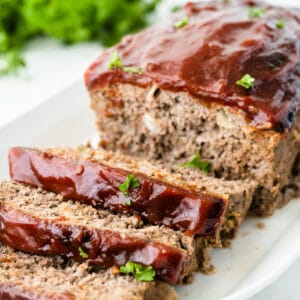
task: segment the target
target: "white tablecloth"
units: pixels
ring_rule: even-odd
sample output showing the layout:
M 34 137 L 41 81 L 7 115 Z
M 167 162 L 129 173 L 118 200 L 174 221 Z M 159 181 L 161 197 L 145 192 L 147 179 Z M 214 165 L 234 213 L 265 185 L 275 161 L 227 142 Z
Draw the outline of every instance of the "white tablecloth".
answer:
M 60 91 L 82 76 L 84 70 L 88 65 L 99 53 L 99 46 L 95 44 L 86 44 L 69 47 L 64 47 L 48 40 L 37 40 L 30 45 L 26 51 L 26 60 L 28 67 L 21 72 L 19 76 L 14 75 L 0 79 L 0 127 L 4 124 L 11 121 L 32 108 Z M 281 277 L 270 286 L 251 299 L 260 300 L 300 300 L 300 290 L 299 286 L 300 278 L 300 258 L 298 261 L 291 266 Z

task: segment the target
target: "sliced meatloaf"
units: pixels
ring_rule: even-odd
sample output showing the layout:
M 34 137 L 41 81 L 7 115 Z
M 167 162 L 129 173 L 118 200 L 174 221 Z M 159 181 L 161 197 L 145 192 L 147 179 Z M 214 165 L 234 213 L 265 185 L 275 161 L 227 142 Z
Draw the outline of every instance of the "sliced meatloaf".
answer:
M 234 1 L 216 1 L 186 4 L 181 11 L 138 34 L 125 37 L 120 44 L 103 52 L 97 61 L 90 66 L 85 75 L 86 85 L 90 94 L 92 107 L 96 114 L 103 147 L 150 159 L 161 160 L 175 165 L 185 162 L 196 152 L 200 153 L 202 158 L 211 163 L 211 171 L 215 176 L 230 179 L 254 178 L 258 184 L 251 210 L 259 214 L 266 215 L 273 213 L 276 208 L 300 193 L 299 182 L 295 182 L 295 171 L 300 151 L 300 17 L 297 12 L 255 1 Z
M 107 271 L 101 270 L 94 270 L 86 263 L 79 264 L 70 262 L 59 258 L 54 258 L 31 255 L 16 251 L 4 245 L 0 245 L 0 298 L 3 300 L 108 300 L 159 300 L 163 299 L 172 300 L 176 300 L 177 296 L 174 288 L 165 283 L 155 281 L 149 282 L 138 282 L 130 276 L 126 276 L 114 274 L 111 270 Z
M 169 228 L 149 225 L 144 225 L 140 217 L 136 216 L 124 216 L 115 215 L 103 210 L 95 209 L 90 206 L 70 201 L 62 201 L 62 196 L 14 182 L 2 182 L 0 186 L 0 242 L 22 251 L 34 254 L 53 255 L 60 255 L 68 257 L 76 261 L 86 261 L 104 268 L 115 266 L 122 267 L 128 262 L 138 263 L 144 266 L 151 266 L 156 273 L 156 278 L 172 283 L 179 283 L 189 280 L 198 268 L 198 259 L 203 259 L 203 266 L 208 266 L 209 257 L 203 257 L 208 249 L 202 249 L 203 245 L 201 241 L 185 235 L 179 231 L 175 231 Z
M 9 152 L 10 171 L 12 179 L 61 194 L 65 197 L 78 200 L 102 208 L 107 208 L 113 211 L 128 214 L 138 213 L 145 221 L 154 224 L 164 225 L 191 235 L 203 236 L 215 246 L 220 246 L 220 230 L 223 241 L 232 238 L 246 215 L 252 199 L 253 187 L 250 183 L 238 181 L 234 182 L 212 178 L 200 172 L 195 172 L 193 177 L 190 171 L 182 168 L 172 169 L 168 172 L 164 165 L 155 166 L 145 161 L 103 150 L 94 150 L 90 148 L 82 147 L 77 149 L 63 148 L 54 148 L 43 151 L 35 149 L 23 148 L 12 148 Z M 120 187 L 130 176 L 135 179 L 138 185 L 134 187 L 130 186 L 124 195 Z

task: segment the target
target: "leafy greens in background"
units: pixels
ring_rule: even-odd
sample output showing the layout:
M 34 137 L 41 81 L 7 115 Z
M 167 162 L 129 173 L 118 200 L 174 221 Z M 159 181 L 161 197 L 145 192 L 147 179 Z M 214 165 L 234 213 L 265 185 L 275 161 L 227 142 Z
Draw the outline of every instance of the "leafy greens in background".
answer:
M 99 41 L 105 46 L 109 46 L 119 41 L 124 34 L 138 31 L 147 25 L 147 15 L 153 11 L 160 0 L 69 0 L 0 0 L 0 75 L 4 75 L 14 71 L 25 64 L 20 52 L 25 43 L 29 40 L 37 36 L 44 35 L 61 41 L 70 44 L 85 41 Z

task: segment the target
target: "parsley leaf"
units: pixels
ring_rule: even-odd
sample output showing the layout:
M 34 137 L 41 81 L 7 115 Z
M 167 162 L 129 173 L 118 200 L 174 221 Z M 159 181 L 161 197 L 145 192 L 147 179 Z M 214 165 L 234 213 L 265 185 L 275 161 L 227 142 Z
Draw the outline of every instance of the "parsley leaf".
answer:
M 80 256 L 83 258 L 87 259 L 88 257 L 88 253 L 85 252 L 82 248 L 83 247 L 80 247 L 78 248 Z
M 141 75 L 143 74 L 142 69 L 139 67 L 123 67 L 123 71 L 130 73 L 135 73 Z
M 278 22 L 276 23 L 276 27 L 279 29 L 284 29 L 285 25 L 285 23 L 283 19 L 282 19 L 278 20 Z
M 143 267 L 143 266 L 136 264 L 136 272 L 135 277 L 137 281 L 152 281 L 154 278 L 156 273 L 152 266 Z
M 126 201 L 125 204 L 127 206 L 131 206 L 132 204 L 132 199 L 131 201 L 130 199 Z
M 185 163 L 180 165 L 180 167 L 187 168 L 192 168 L 199 169 L 206 173 L 209 173 L 210 168 L 210 164 L 209 162 L 205 162 L 201 161 L 201 157 L 199 153 L 196 153 L 191 160 Z
M 250 75 L 249 74 L 245 74 L 242 78 L 237 81 L 236 80 L 236 84 L 245 88 L 248 89 L 252 88 L 254 84 L 255 80 L 255 78 L 254 78 Z
M 128 274 L 132 273 L 132 275 L 135 271 L 135 263 L 131 261 L 129 261 L 124 265 L 126 266 L 121 266 L 120 268 L 120 272 L 124 274 Z
M 252 18 L 259 18 L 264 14 L 266 10 L 263 8 L 254 7 L 250 7 L 249 10 L 249 16 Z
M 136 178 L 134 174 L 129 174 L 127 177 L 125 182 L 119 185 L 119 190 L 122 192 L 124 196 L 128 196 L 128 192 L 129 188 L 135 188 L 139 187 L 139 182 L 137 178 Z
M 122 63 L 120 55 L 119 56 L 118 52 L 113 52 L 111 55 L 109 63 L 109 67 L 110 69 L 119 68 L 123 68 L 123 63 Z
M 189 20 L 189 19 L 186 15 L 184 18 L 174 24 L 175 28 L 179 29 L 185 27 L 187 24 L 188 26 Z
M 119 56 L 118 52 L 113 52 L 111 55 L 108 67 L 111 69 L 115 69 L 118 68 L 124 71 L 125 72 L 131 73 L 135 73 L 141 75 L 143 74 L 142 69 L 143 68 L 137 67 L 125 67 L 122 62 L 120 55 Z
M 120 272 L 124 274 L 130 274 L 134 275 L 135 279 L 138 281 L 153 281 L 156 274 L 155 270 L 150 266 L 145 267 L 138 263 L 135 263 L 131 261 L 128 261 L 125 266 L 121 266 L 120 268 Z

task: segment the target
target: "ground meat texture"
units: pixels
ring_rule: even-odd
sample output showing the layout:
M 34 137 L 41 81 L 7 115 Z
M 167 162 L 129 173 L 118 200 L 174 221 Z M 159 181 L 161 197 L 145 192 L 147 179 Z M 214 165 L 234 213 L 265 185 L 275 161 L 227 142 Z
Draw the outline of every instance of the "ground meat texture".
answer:
M 109 270 L 96 270 L 92 268 L 86 263 L 79 264 L 68 260 L 64 260 L 58 257 L 46 257 L 26 254 L 12 249 L 4 245 L 0 244 L 0 298 L 11 300 L 102 300 L 110 299 L 115 300 L 123 299 L 126 300 L 176 300 L 177 296 L 175 290 L 168 284 L 156 281 L 150 282 L 137 282 L 133 277 L 124 275 L 115 275 Z
M 116 212 L 128 214 L 139 213 L 144 220 L 151 223 L 159 221 L 169 227 L 191 234 L 192 232 L 184 229 L 192 220 L 192 224 L 202 223 L 206 226 L 199 227 L 198 232 L 193 232 L 197 236 L 202 236 L 212 245 L 217 247 L 226 244 L 226 240 L 233 238 L 248 212 L 254 189 L 254 184 L 250 181 L 228 181 L 211 177 L 200 171 L 182 168 L 175 165 L 171 166 L 166 163 L 150 162 L 137 158 L 99 149 L 95 150 L 82 146 L 77 149 L 65 148 L 50 148 L 43 151 L 35 149 L 15 148 L 10 150 L 10 168 L 12 179 L 60 193 L 67 197 L 102 208 L 107 208 Z M 147 178 L 148 182 L 159 185 L 165 192 L 165 187 L 172 187 L 172 193 L 162 193 L 161 197 L 155 202 L 155 198 L 140 197 L 138 192 L 130 194 L 132 201 L 131 206 L 122 205 L 125 200 L 113 199 L 117 206 L 107 196 L 107 192 L 103 190 L 103 184 L 107 190 L 115 189 L 114 195 L 120 193 L 114 182 L 118 181 L 115 176 L 111 177 L 106 175 L 99 177 L 98 173 L 103 173 L 103 166 L 116 170 L 121 170 L 127 174 L 132 173 L 139 179 Z M 162 205 L 173 207 L 174 203 L 178 203 L 179 212 L 177 209 L 168 212 Z M 178 195 L 198 195 L 192 199 L 188 197 L 178 198 Z M 135 207 L 143 198 L 145 200 L 143 206 Z M 205 228 L 208 234 L 199 230 Z M 151 210 L 152 202 L 156 210 Z M 142 184 L 134 190 L 138 191 Z M 153 216 L 157 211 L 159 216 Z M 182 223 L 184 219 L 188 223 Z M 76 171 L 80 169 L 80 174 Z
M 206 3 L 188 4 L 179 14 L 139 34 L 127 37 L 118 45 L 105 51 L 99 58 L 86 72 L 86 82 L 90 95 L 92 107 L 96 114 L 98 127 L 101 134 L 101 147 L 173 166 L 186 161 L 196 152 L 200 153 L 203 160 L 210 162 L 212 176 L 233 180 L 249 178 L 256 181 L 256 189 L 251 208 L 252 212 L 261 215 L 270 215 L 279 207 L 300 193 L 299 180 L 295 180 L 294 171 L 297 167 L 300 140 L 299 92 L 300 88 L 299 65 L 300 18 L 298 13 L 284 8 L 273 7 L 256 1 L 232 1 Z M 112 70 L 107 67 L 110 55 L 114 51 L 119 52 L 125 66 L 139 65 L 143 71 L 142 75 L 130 74 L 119 69 Z M 255 80 L 253 87 L 248 89 L 235 84 L 246 74 L 250 74 Z M 265 11 L 260 18 L 252 18 L 248 11 L 252 6 L 262 7 Z M 179 30 L 173 25 L 184 16 L 189 16 L 189 23 Z M 281 30 L 272 24 L 281 18 L 285 20 L 285 29 Z
M 216 105 L 207 106 L 200 101 L 184 93 L 175 93 L 163 90 L 155 96 L 149 97 L 148 93 L 154 93 L 151 89 L 144 89 L 126 84 L 119 84 L 91 91 L 92 106 L 96 113 L 98 126 L 101 133 L 101 146 L 109 150 L 117 151 L 143 159 L 168 165 L 172 167 L 188 161 L 195 152 L 199 152 L 203 160 L 211 163 L 211 175 L 229 180 L 252 179 L 256 181 L 257 187 L 252 207 L 252 211 L 260 215 L 270 215 L 280 206 L 299 194 L 299 182 L 294 181 L 293 171 L 296 167 L 300 146 L 300 138 L 299 117 L 296 124 L 289 132 L 284 135 L 271 130 L 253 130 L 245 120 L 243 116 L 233 109 Z M 110 93 L 117 95 L 124 102 L 122 107 L 116 107 L 110 99 Z M 150 126 L 155 126 L 155 130 Z
M 83 261 L 87 260 L 91 263 L 106 268 L 116 265 L 120 267 L 130 261 L 136 262 L 146 266 L 151 265 L 156 272 L 157 277 L 171 283 L 178 283 L 188 280 L 198 268 L 196 255 L 200 250 L 195 248 L 195 240 L 191 237 L 186 236 L 181 232 L 158 226 L 143 225 L 140 218 L 114 215 L 85 205 L 69 201 L 62 201 L 61 196 L 12 182 L 5 182 L 0 185 L 0 216 L 1 222 L 0 241 L 20 250 L 35 254 L 54 255 L 61 255 L 72 258 L 76 261 Z M 80 248 L 86 253 L 87 257 L 82 257 Z
M 9 151 L 10 171 L 12 179 L 58 193 L 67 198 L 74 199 L 101 208 L 107 208 L 115 212 L 126 214 L 138 214 L 147 221 L 153 224 L 165 225 L 176 230 L 181 230 L 187 234 L 207 237 L 212 239 L 217 238 L 227 204 L 227 199 L 204 193 L 185 187 L 186 185 L 177 185 L 169 181 L 159 180 L 136 170 L 132 171 L 125 168 L 121 168 L 117 165 L 110 166 L 103 160 L 94 161 L 81 159 L 75 160 L 68 158 L 57 155 L 52 155 L 50 149 L 46 152 L 33 149 L 14 148 Z M 126 191 L 119 188 L 129 181 Z M 136 186 L 131 186 L 130 178 L 135 182 Z

